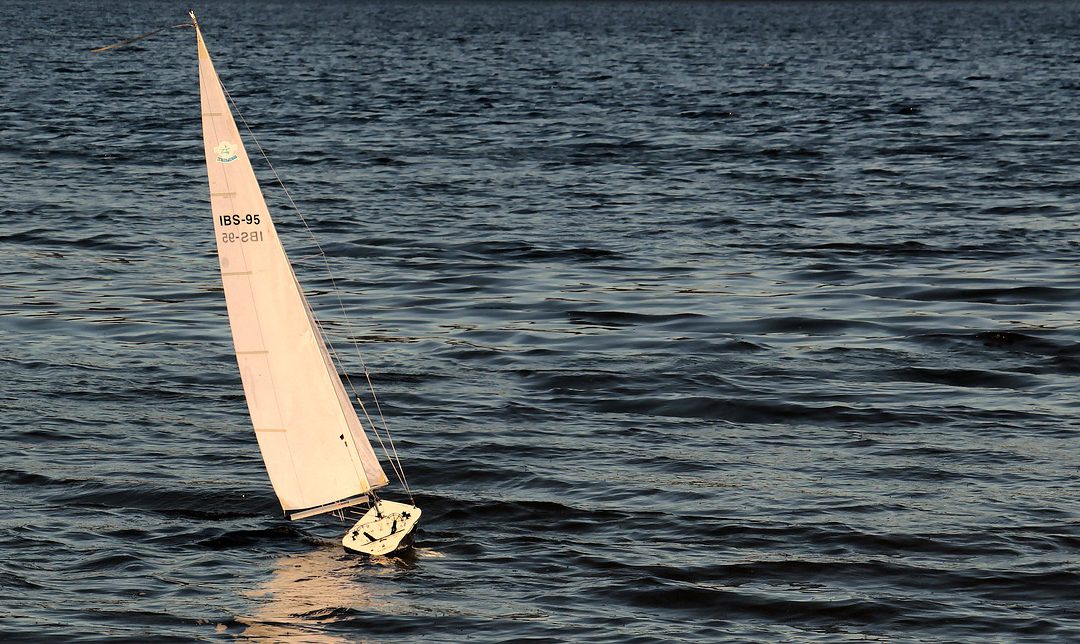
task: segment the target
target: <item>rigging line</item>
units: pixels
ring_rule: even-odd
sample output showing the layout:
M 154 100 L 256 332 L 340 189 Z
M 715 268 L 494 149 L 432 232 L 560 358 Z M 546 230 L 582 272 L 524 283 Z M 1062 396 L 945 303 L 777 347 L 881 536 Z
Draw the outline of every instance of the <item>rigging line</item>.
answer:
M 302 257 L 301 261 L 305 261 L 319 257 L 323 259 L 324 268 L 331 283 L 331 289 L 335 295 L 347 324 L 352 325 L 345 308 L 328 262 L 328 257 L 310 227 L 276 170 L 235 101 L 226 88 L 222 85 L 224 91 L 238 116 L 246 129 L 288 200 L 292 208 L 300 218 L 318 252 Z M 317 320 L 315 313 L 311 311 L 311 316 L 315 319 L 320 330 L 324 328 L 323 324 Z M 341 367 L 341 360 L 331 345 L 330 349 Z M 345 370 L 346 381 L 350 380 L 350 388 L 355 389 Z M 357 349 L 358 357 L 363 364 L 362 357 Z
M 322 257 L 325 270 L 347 326 L 352 325 L 329 264 L 328 257 L 304 216 L 292 197 L 290 192 L 279 175 L 232 96 L 222 83 L 223 89 L 234 109 L 273 175 L 278 184 L 282 189 L 292 209 L 296 212 L 308 233 L 318 252 L 304 257 L 308 259 Z M 366 373 L 367 369 L 358 347 L 356 347 L 357 357 Z M 343 370 L 350 387 L 355 394 L 356 390 L 352 384 L 347 371 Z M 324 326 L 317 320 L 317 316 L 311 311 L 312 317 L 315 318 L 321 330 Z M 338 356 L 339 365 L 341 360 Z M 336 354 L 336 350 L 331 350 Z
M 380 446 L 387 455 L 394 473 L 398 478 L 411 501 L 414 501 L 412 493 L 405 477 L 403 468 L 401 465 L 389 431 L 384 429 L 393 450 L 393 457 L 390 457 L 390 453 L 386 448 L 381 435 L 370 416 L 362 399 L 357 395 L 355 397 L 365 417 L 372 428 L 374 434 L 379 442 Z
M 348 315 L 324 250 L 278 173 L 227 88 L 221 82 L 221 87 L 273 175 L 278 184 L 282 189 L 293 210 L 296 212 L 321 256 L 328 278 L 347 325 L 352 327 L 352 322 Z M 376 404 L 383 428 L 393 449 L 393 454 L 385 448 L 377 427 L 365 410 L 365 415 L 385 454 L 392 464 L 397 461 L 394 474 L 398 475 L 404 487 L 408 484 L 404 481 L 403 470 L 375 393 L 369 371 L 357 344 L 354 340 L 353 345 L 367 382 L 369 390 Z M 345 378 L 354 395 L 359 400 L 358 392 L 346 370 L 342 369 L 345 374 Z M 335 349 L 330 348 L 340 367 L 341 360 Z M 312 310 L 312 316 L 318 326 L 322 327 Z
M 412 494 L 404 474 L 404 470 L 397 453 L 389 431 L 384 425 L 383 430 L 387 435 L 387 439 L 391 445 L 391 450 L 387 449 L 379 427 L 370 416 L 364 403 L 347 370 L 343 370 L 346 381 L 362 411 L 372 434 L 374 435 L 391 466 L 393 472 L 412 499 Z M 328 345 L 324 343 L 338 365 L 344 364 L 341 357 L 332 344 Z M 368 378 L 369 389 L 374 398 L 373 386 Z M 311 312 L 313 319 L 315 314 Z
M 412 494 L 405 477 L 404 472 L 390 433 L 384 422 L 383 432 L 387 433 L 387 439 L 390 443 L 392 449 L 388 451 L 379 428 L 369 414 L 365 405 L 347 370 L 343 369 L 345 380 L 361 409 L 367 422 L 367 426 L 378 441 L 379 445 L 390 464 L 393 472 L 400 482 L 412 500 Z M 325 346 L 337 365 L 344 364 L 339 354 L 332 344 L 324 343 Z M 321 330 L 322 326 L 315 318 L 314 313 L 308 305 L 307 310 Z M 375 397 L 373 386 L 368 378 L 369 389 L 373 397 Z M 370 493 L 374 496 L 374 487 Z
M 302 302 L 310 323 L 316 327 L 315 333 L 322 336 L 319 341 L 327 357 L 331 357 L 330 365 L 325 360 L 321 361 L 328 377 L 332 379 L 338 372 L 339 362 L 334 362 L 329 352 L 326 348 L 325 334 L 303 292 L 303 288 L 298 279 L 292 266 L 289 266 L 290 275 Z M 339 398 L 338 410 L 354 444 L 353 448 L 347 450 L 351 462 L 360 481 L 369 492 L 374 489 L 365 466 L 363 456 L 356 447 L 357 437 L 353 434 L 348 415 L 345 409 L 340 403 Z M 287 259 L 279 236 L 277 240 L 283 254 Z M 334 387 L 336 396 L 338 387 Z M 337 381 L 340 385 L 340 375 Z
M 183 28 L 192 28 L 194 25 L 190 23 L 184 23 L 160 28 L 137 36 L 108 45 L 91 49 L 90 50 L 91 53 L 100 53 L 124 46 L 152 36 L 168 29 Z
M 392 459 L 396 459 L 400 462 L 394 442 L 386 423 L 381 407 L 370 378 L 370 375 L 365 368 L 365 375 L 372 398 L 375 403 L 378 416 L 383 425 L 383 430 L 386 434 L 393 453 Z M 402 469 L 401 479 L 403 486 L 409 494 L 411 500 L 412 496 L 407 483 L 404 478 L 404 473 Z

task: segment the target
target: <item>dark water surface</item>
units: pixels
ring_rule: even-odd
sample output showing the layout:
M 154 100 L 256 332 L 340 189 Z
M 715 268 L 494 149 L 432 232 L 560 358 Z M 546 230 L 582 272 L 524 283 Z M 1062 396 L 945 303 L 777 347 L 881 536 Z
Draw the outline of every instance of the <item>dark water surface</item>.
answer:
M 353 325 L 342 320 L 311 241 L 277 188 L 266 196 L 333 343 L 359 338 L 424 515 L 414 559 L 374 563 L 344 554 L 333 519 L 284 522 L 261 464 L 233 359 L 213 246 L 200 129 L 194 33 L 181 29 L 102 56 L 86 49 L 186 19 L 186 4 L 121 2 L 7 2 L 0 6 L 4 121 L 0 149 L 0 293 L 0 640 L 74 640 L 523 641 L 1075 641 L 1080 639 L 1080 467 L 1078 215 L 1080 208 L 1080 4 L 1068 2 L 516 3 L 218 3 L 195 6 L 220 72 L 327 251 Z

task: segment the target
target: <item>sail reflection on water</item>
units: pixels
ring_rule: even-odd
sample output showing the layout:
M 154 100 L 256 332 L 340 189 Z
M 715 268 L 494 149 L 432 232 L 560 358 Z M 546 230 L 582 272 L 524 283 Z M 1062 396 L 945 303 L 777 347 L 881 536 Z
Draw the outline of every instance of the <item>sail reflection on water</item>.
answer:
M 382 578 L 389 574 L 396 574 L 410 565 L 401 559 L 365 560 L 359 560 L 345 553 L 336 547 L 323 547 L 304 553 L 287 556 L 277 560 L 270 578 L 256 588 L 243 593 L 253 607 L 252 615 L 236 618 L 247 627 L 238 635 L 241 640 L 260 641 L 299 641 L 317 643 L 330 643 L 355 641 L 354 637 L 339 636 L 326 631 L 337 619 L 350 620 L 366 614 L 397 614 L 414 610 L 399 595 L 396 585 L 384 583 Z

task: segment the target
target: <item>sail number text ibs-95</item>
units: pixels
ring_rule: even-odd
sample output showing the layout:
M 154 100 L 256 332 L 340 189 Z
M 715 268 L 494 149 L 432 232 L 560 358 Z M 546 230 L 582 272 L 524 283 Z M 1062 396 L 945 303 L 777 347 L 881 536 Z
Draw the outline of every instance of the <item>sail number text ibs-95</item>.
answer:
M 242 242 L 240 243 L 263 241 L 264 237 L 264 233 L 260 230 L 243 232 L 223 231 L 220 233 L 221 241 L 225 243 Z M 261 222 L 259 214 L 248 214 L 244 215 L 234 214 L 227 214 L 218 216 L 218 223 L 222 226 L 257 225 Z

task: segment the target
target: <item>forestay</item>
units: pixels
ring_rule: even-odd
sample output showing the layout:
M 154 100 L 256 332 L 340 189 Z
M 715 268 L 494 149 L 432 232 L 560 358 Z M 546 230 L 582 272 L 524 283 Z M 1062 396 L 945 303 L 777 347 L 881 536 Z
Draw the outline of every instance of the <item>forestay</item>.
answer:
M 388 482 L 358 419 L 275 230 L 222 87 L 197 26 L 203 132 L 215 236 L 233 340 L 250 415 L 270 479 L 285 512 L 293 519 L 361 502 L 367 492 Z

